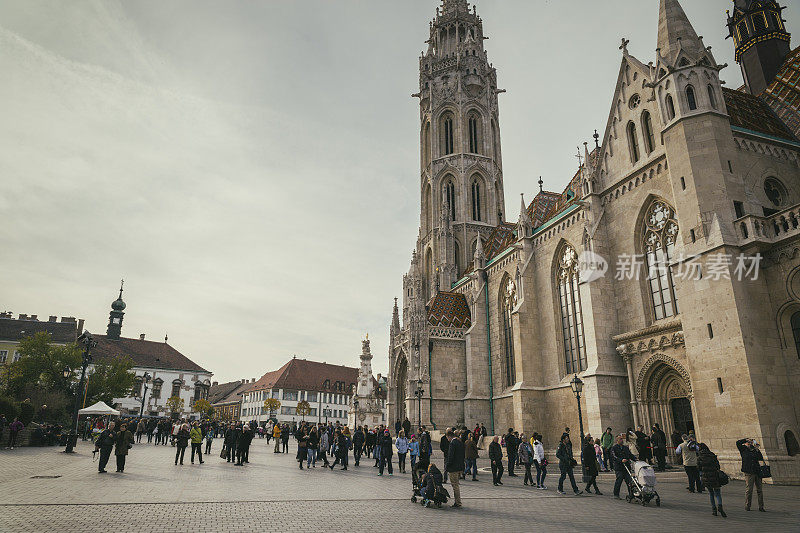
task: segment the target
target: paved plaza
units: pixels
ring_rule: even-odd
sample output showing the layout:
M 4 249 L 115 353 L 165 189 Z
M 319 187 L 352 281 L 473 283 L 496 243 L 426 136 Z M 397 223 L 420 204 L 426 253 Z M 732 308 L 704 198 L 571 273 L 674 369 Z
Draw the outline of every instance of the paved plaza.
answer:
M 480 531 L 555 531 L 641 529 L 653 531 L 706 530 L 717 526 L 737 531 L 797 531 L 800 524 L 800 487 L 764 486 L 768 514 L 743 511 L 744 484 L 735 480 L 722 490 L 729 518 L 711 517 L 707 495 L 687 494 L 685 477 L 680 471 L 660 475 L 658 489 L 662 498 L 662 507 L 629 504 L 611 498 L 613 477 L 604 473 L 598 482 L 604 496 L 561 496 L 556 493 L 557 475 L 548 476 L 548 492 L 524 487 L 521 478 L 504 478 L 505 486 L 492 487 L 491 474 L 482 470 L 479 482 L 462 481 L 463 509 L 429 509 L 410 503 L 410 474 L 378 477 L 371 458 L 345 472 L 322 469 L 299 470 L 292 454 L 275 455 L 264 440 L 253 440 L 249 465 L 238 468 L 219 459 L 220 443 L 218 439 L 204 465 L 190 465 L 188 453 L 183 467 L 173 465 L 175 449 L 169 446 L 137 445 L 131 450 L 124 474 L 115 474 L 112 457 L 108 474 L 99 475 L 89 445 L 80 442 L 75 455 L 60 454 L 60 448 L 23 448 L 12 451 L 0 450 L 0 532 L 32 531 L 83 532 L 111 528 L 115 531 L 288 531 L 299 527 L 318 528 L 323 522 L 330 531 L 383 531 L 418 530 L 422 523 L 432 532 L 467 525 Z M 436 452 L 433 459 L 440 465 L 441 454 Z M 484 456 L 481 466 L 488 466 Z

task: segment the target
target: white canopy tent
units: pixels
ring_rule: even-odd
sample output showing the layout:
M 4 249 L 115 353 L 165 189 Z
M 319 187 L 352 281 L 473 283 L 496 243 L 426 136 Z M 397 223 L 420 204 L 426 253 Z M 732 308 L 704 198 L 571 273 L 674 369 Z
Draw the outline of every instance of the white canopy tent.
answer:
M 98 401 L 98 402 L 88 407 L 79 410 L 79 415 L 91 415 L 104 416 L 108 415 L 119 416 L 120 412 L 110 407 L 102 401 Z

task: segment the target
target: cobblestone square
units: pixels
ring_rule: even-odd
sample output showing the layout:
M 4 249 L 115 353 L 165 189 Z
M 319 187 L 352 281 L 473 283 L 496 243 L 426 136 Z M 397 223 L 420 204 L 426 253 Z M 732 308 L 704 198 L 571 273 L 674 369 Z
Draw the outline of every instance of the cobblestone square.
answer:
M 546 483 L 550 490 L 541 491 L 523 486 L 522 477 L 505 478 L 503 487 L 492 487 L 487 461 L 481 457 L 479 482 L 462 481 L 463 509 L 427 509 L 411 503 L 411 475 L 378 476 L 371 458 L 363 458 L 359 468 L 350 463 L 348 471 L 330 471 L 322 467 L 299 471 L 292 446 L 290 454 L 274 454 L 264 440 L 255 439 L 251 448 L 249 465 L 238 468 L 219 459 L 220 441 L 216 441 L 204 465 L 191 464 L 187 453 L 184 466 L 174 466 L 174 447 L 139 444 L 132 448 L 123 474 L 114 473 L 113 456 L 107 474 L 99 475 L 88 444 L 80 442 L 76 454 L 67 456 L 58 448 L 22 448 L 0 451 L 0 532 L 36 531 L 83 532 L 112 528 L 116 531 L 287 531 L 305 527 L 352 531 L 399 531 L 424 527 L 429 530 L 468 526 L 479 531 L 568 531 L 628 528 L 670 532 L 690 526 L 694 531 L 722 528 L 733 531 L 797 531 L 800 520 L 800 488 L 765 485 L 766 513 L 744 512 L 744 483 L 735 480 L 722 491 L 728 518 L 712 517 L 707 494 L 687 494 L 684 474 L 680 470 L 659 475 L 658 487 L 662 500 L 662 507 L 629 504 L 612 498 L 613 474 L 602 474 L 598 482 L 604 496 L 560 496 L 556 492 L 558 478 L 552 465 Z M 440 465 L 443 456 L 436 451 L 434 461 Z

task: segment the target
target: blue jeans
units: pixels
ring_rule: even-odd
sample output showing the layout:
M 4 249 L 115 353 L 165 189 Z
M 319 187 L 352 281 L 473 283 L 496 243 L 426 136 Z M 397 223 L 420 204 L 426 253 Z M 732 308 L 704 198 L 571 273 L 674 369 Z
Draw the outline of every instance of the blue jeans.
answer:
M 717 509 L 718 505 L 720 508 L 722 505 L 721 488 L 715 488 L 705 487 L 708 489 L 711 503 L 712 509 Z M 716 498 L 716 506 L 715 503 L 715 496 Z
M 307 451 L 307 467 L 312 465 L 312 461 L 315 466 L 316 461 L 316 457 L 317 451 L 318 450 L 309 448 Z
M 465 465 L 464 476 L 466 477 L 471 471 L 473 479 L 475 479 L 477 475 L 477 465 L 475 459 L 465 458 Z
M 417 456 L 412 454 L 411 456 L 410 454 L 410 463 L 413 471 L 417 458 Z
M 536 478 L 536 486 L 539 487 L 544 486 L 544 482 L 547 472 L 546 466 L 541 466 L 538 461 L 533 461 L 537 471 Z

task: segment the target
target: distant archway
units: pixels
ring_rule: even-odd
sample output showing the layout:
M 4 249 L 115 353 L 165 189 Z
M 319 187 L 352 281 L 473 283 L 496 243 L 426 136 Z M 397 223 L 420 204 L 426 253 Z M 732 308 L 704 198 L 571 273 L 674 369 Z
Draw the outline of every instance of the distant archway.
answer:
M 397 368 L 394 382 L 396 395 L 395 402 L 396 409 L 395 410 L 397 420 L 403 421 L 408 416 L 407 411 L 406 398 L 407 396 L 408 366 L 406 357 L 403 354 L 397 364 Z M 390 421 L 390 423 L 394 423 L 394 421 Z

